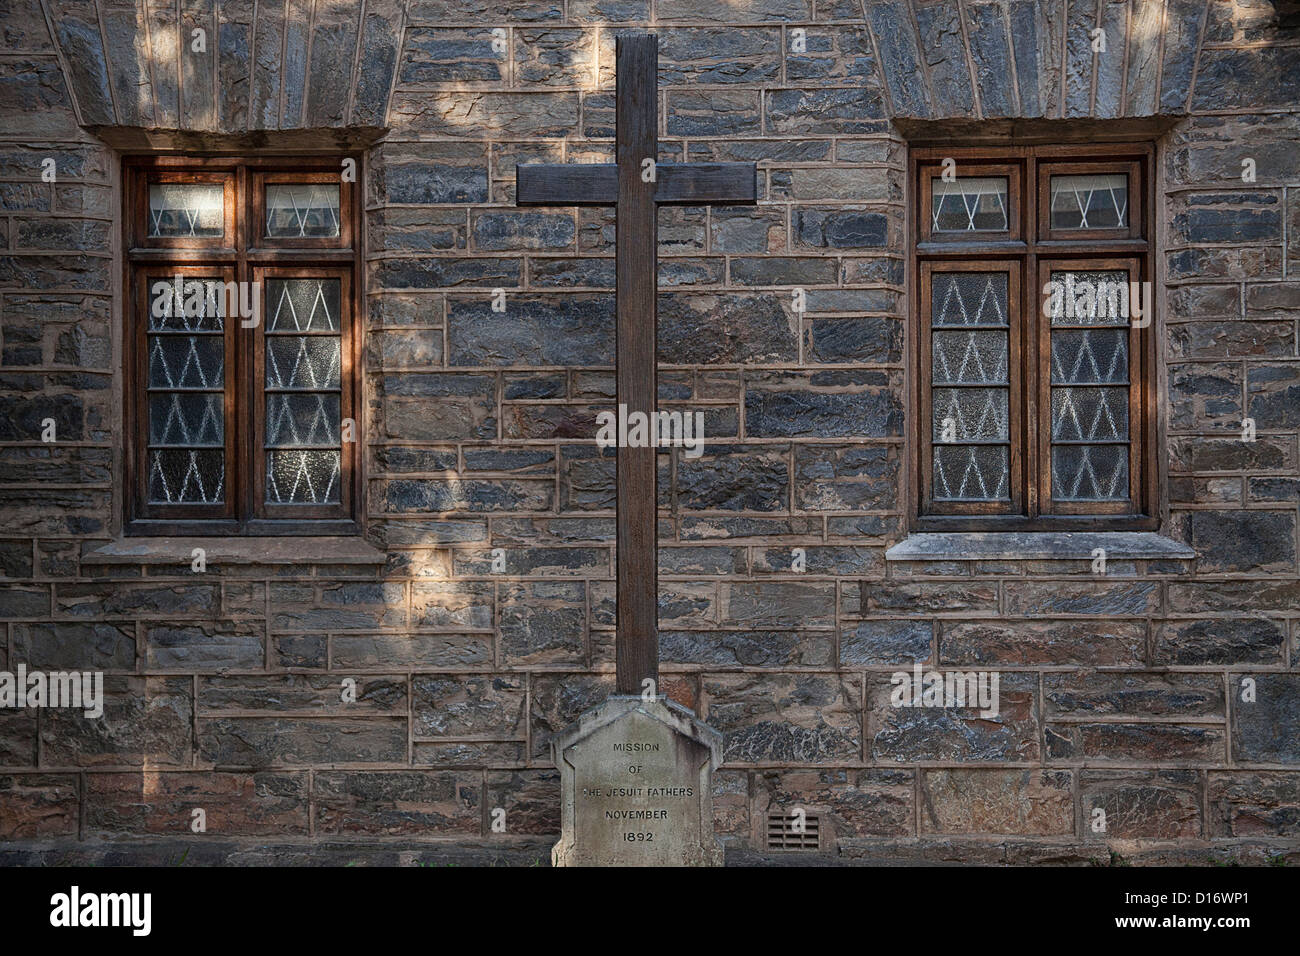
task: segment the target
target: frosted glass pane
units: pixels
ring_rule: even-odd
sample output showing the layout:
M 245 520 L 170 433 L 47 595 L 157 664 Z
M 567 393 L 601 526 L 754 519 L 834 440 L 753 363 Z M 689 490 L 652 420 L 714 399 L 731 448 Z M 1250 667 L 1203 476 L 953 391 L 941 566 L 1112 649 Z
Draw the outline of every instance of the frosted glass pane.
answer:
M 266 336 L 265 369 L 266 387 L 297 389 L 337 389 L 340 385 L 340 339 L 332 336 Z
M 1006 440 L 1009 434 L 1008 419 L 1008 393 L 1006 389 L 984 388 L 935 388 L 932 393 L 932 415 L 933 437 L 934 442 L 955 443 L 974 441 Z
M 187 447 L 206 446 L 222 447 L 224 443 L 224 393 L 154 393 L 149 396 L 149 444 L 153 446 L 166 445 Z
M 267 420 L 267 444 L 273 446 L 300 446 L 335 447 L 339 446 L 340 398 L 337 394 L 314 393 L 304 394 L 268 393 L 266 414 Z
M 1055 445 L 1052 449 L 1052 495 L 1057 500 L 1111 500 L 1128 498 L 1128 445 Z
M 935 331 L 931 343 L 932 381 L 934 385 L 951 384 L 1005 384 L 1007 380 L 1007 333 L 995 331 Z
M 341 280 L 337 279 L 281 279 L 271 278 L 266 281 L 267 327 L 268 331 L 338 331 L 340 327 Z
M 340 499 L 340 451 L 281 451 L 267 451 L 266 500 L 270 503 L 295 503 L 318 504 L 337 503 Z
M 187 504 L 208 504 L 224 501 L 224 452 L 220 450 L 196 449 L 157 449 L 149 451 L 149 499 L 152 503 Z
M 1105 441 L 1128 440 L 1128 390 L 1124 388 L 1066 388 L 1052 388 L 1052 441 Z
M 1052 384 L 1099 384 L 1126 383 L 1128 372 L 1127 329 L 1091 329 L 1087 330 L 1052 330 L 1051 338 Z
M 934 326 L 1008 325 L 1008 274 L 1003 272 L 937 272 L 932 274 L 931 301 L 931 321 Z
M 1050 277 L 1045 307 L 1053 325 L 1088 325 L 1111 326 L 1127 325 L 1131 314 L 1129 274 L 1124 271 L 1082 271 L 1052 270 Z
M 156 183 L 149 186 L 148 236 L 158 238 L 190 238 L 219 237 L 224 235 L 224 186 L 219 183 Z
M 149 362 L 148 385 L 152 388 L 198 388 L 219 389 L 224 387 L 224 341 L 221 335 L 187 335 L 166 334 L 148 336 Z
M 1104 174 L 1100 175 L 1055 175 L 1051 177 L 1051 227 L 1058 230 L 1111 229 L 1127 227 L 1128 183 L 1126 174 Z
M 1008 228 L 1007 195 L 1008 183 L 1007 177 L 958 177 L 954 182 L 946 182 L 939 178 L 932 178 L 932 232 L 963 232 L 986 231 L 1006 232 Z
M 935 499 L 976 501 L 1007 500 L 1009 496 L 1009 453 L 1006 445 L 981 446 L 935 445 L 933 449 L 933 491 Z
M 300 183 L 296 184 L 269 184 L 266 188 L 266 213 L 265 236 L 271 238 L 310 238 L 337 237 L 340 233 L 339 211 L 340 205 L 340 192 L 338 184 L 320 183 Z
M 229 305 L 226 288 L 223 280 L 217 277 L 197 277 L 153 276 L 148 280 L 146 318 L 149 331 L 221 331 L 224 326 L 223 317 Z

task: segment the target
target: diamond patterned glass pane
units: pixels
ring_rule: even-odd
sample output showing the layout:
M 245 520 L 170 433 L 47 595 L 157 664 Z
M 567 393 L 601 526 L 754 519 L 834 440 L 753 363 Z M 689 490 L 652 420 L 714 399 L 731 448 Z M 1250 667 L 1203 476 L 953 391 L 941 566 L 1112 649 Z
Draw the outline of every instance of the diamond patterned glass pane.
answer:
M 172 504 L 210 504 L 223 502 L 224 486 L 224 451 L 200 449 L 152 449 L 149 453 L 149 498 L 151 503 Z
M 267 444 L 271 446 L 316 447 L 335 447 L 339 446 L 340 395 L 324 393 L 298 394 L 272 393 L 267 395 Z
M 340 502 L 341 434 L 341 336 L 341 332 L 342 283 L 338 278 L 269 278 L 266 285 L 265 388 L 302 390 L 297 394 L 268 391 L 265 397 L 266 429 L 266 501 L 271 504 L 328 504 Z
M 1128 390 L 1124 388 L 1052 388 L 1052 441 L 1126 441 L 1128 437 Z
M 224 447 L 224 394 L 219 392 L 205 393 L 188 393 L 173 392 L 149 395 L 150 446 L 199 447 Z
M 223 318 L 228 302 L 226 289 L 222 280 L 214 278 L 154 277 L 148 281 L 148 331 L 220 331 L 224 328 Z
M 1052 270 L 1045 305 L 1053 325 L 1081 325 L 1120 326 L 1129 324 L 1130 296 L 1129 274 L 1124 271 L 1064 271 Z
M 931 305 L 933 326 L 1007 326 L 1008 276 L 1006 272 L 952 272 L 932 274 Z
M 1121 173 L 1098 175 L 1055 175 L 1051 177 L 1051 228 L 1057 230 L 1113 229 L 1127 227 L 1128 197 L 1127 175 Z
M 981 446 L 935 445 L 933 449 L 934 481 L 934 497 L 940 500 L 964 500 L 973 501 L 1006 500 L 1009 496 L 1009 453 L 1006 445 Z
M 301 183 L 297 184 L 268 184 L 266 188 L 266 220 L 265 236 L 271 238 L 312 238 L 337 237 L 340 233 L 339 211 L 340 207 L 340 192 L 338 184 L 320 183 Z
M 933 441 L 945 443 L 1002 440 L 1008 440 L 1008 393 L 1006 389 L 983 388 L 933 389 L 932 410 Z
M 269 314 L 267 327 L 268 331 L 339 331 L 341 281 L 337 279 L 285 279 L 269 278 L 266 283 L 266 301 Z
M 1052 384 L 1122 384 L 1127 382 L 1128 370 L 1127 329 L 1095 329 L 1091 330 L 1052 330 L 1051 337 Z
M 162 183 L 149 185 L 148 236 L 158 238 L 185 238 L 220 237 L 224 235 L 224 186 L 219 183 Z
M 340 451 L 272 451 L 267 453 L 266 493 L 268 502 L 275 503 L 327 504 L 340 502 Z
M 1056 500 L 1123 500 L 1129 498 L 1128 477 L 1128 445 L 1053 445 L 1052 450 L 1052 494 Z
M 224 341 L 221 335 L 185 335 L 167 334 L 148 336 L 149 360 L 148 386 L 152 388 L 180 389 L 185 388 L 219 389 L 224 387 Z
M 1006 177 L 958 177 L 954 182 L 946 182 L 938 178 L 932 178 L 932 232 L 1008 231 L 1007 199 L 1008 181 Z
M 292 389 L 337 389 L 340 385 L 340 338 L 331 336 L 266 336 L 266 387 Z
M 147 280 L 148 298 L 145 308 L 148 404 L 147 497 L 153 504 L 220 504 L 224 499 L 225 435 L 225 337 L 223 333 L 226 287 L 221 277 L 154 275 Z
M 932 381 L 934 385 L 951 384 L 1007 384 L 1007 333 L 994 331 L 935 331 L 932 336 Z

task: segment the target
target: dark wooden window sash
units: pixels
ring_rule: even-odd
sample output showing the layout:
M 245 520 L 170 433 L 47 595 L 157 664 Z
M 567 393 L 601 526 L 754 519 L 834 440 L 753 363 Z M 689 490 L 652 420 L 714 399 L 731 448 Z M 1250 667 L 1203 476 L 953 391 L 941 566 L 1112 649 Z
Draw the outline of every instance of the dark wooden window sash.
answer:
M 224 156 L 197 158 L 169 156 L 127 157 L 123 159 L 125 226 L 123 341 L 125 346 L 123 415 L 128 446 L 124 459 L 125 533 L 153 535 L 339 535 L 360 532 L 361 469 L 360 402 L 361 366 L 361 254 L 358 182 L 341 182 L 343 159 L 354 158 L 359 182 L 361 156 L 254 157 Z M 148 498 L 147 344 L 143 310 L 150 306 L 145 279 L 176 275 L 220 275 L 224 281 L 261 283 L 259 294 L 266 299 L 265 276 L 339 277 L 342 281 L 340 419 L 357 423 L 352 442 L 341 441 L 341 487 L 338 505 L 269 505 L 264 502 L 265 460 L 263 448 L 266 402 L 260 370 L 268 306 L 262 301 L 259 325 L 246 329 L 237 315 L 225 317 L 226 392 L 225 397 L 225 501 L 222 505 L 150 504 Z M 255 192 L 266 182 L 340 182 L 340 237 L 324 239 L 272 239 L 261 236 L 264 199 Z M 155 182 L 223 182 L 225 234 L 220 238 L 164 239 L 147 237 L 148 185 Z
M 909 181 L 916 190 L 909 290 L 914 320 L 909 325 L 911 407 L 916 411 L 908 487 L 910 523 L 916 531 L 1153 530 L 1158 526 L 1155 401 L 1156 353 L 1154 317 L 1142 328 L 1128 327 L 1129 367 L 1129 484 L 1127 501 L 1054 501 L 1051 492 L 1051 440 L 1050 321 L 1044 313 L 1042 289 L 1052 269 L 1126 271 L 1133 282 L 1153 282 L 1154 148 L 1146 142 L 1039 147 L 927 147 L 912 150 Z M 1018 301 L 1008 304 L 1010 389 L 1011 489 L 1008 502 L 934 501 L 933 496 L 930 342 L 930 280 L 935 271 L 1008 271 L 1010 287 L 1019 276 Z M 957 160 L 957 176 L 1005 176 L 1018 195 L 1007 197 L 1014 219 L 1005 233 L 931 234 L 930 185 L 947 157 Z M 1049 176 L 1124 172 L 1129 176 L 1128 223 L 1124 228 L 1070 232 L 1050 229 Z

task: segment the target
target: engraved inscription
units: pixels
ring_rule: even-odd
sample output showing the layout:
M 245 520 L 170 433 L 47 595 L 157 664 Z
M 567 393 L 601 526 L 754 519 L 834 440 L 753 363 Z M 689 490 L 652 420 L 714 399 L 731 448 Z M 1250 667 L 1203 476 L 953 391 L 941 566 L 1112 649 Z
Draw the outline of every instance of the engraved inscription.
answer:
M 711 802 L 707 793 L 711 748 L 678 729 L 675 723 L 691 730 L 690 723 L 662 703 L 644 704 L 630 698 L 616 717 L 592 728 L 559 753 L 566 804 L 562 815 L 565 834 L 556 851 L 558 859 L 581 864 L 670 865 L 701 861 L 717 847 L 712 835 Z

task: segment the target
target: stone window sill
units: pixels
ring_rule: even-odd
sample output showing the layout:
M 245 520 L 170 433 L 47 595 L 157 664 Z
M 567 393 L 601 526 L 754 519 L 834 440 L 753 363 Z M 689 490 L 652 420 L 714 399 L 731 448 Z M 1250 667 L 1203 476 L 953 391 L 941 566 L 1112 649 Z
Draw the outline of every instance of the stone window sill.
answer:
M 887 561 L 997 561 L 1020 560 L 1067 560 L 1090 559 L 1095 549 L 1104 549 L 1108 560 L 1188 560 L 1196 558 L 1196 552 L 1186 545 L 1153 532 L 1034 532 L 1020 533 L 1001 532 L 997 533 L 922 533 L 912 535 L 887 550 L 885 556 Z
M 318 537 L 302 538 L 282 537 L 133 537 L 123 538 L 89 551 L 82 556 L 82 564 L 105 565 L 144 565 L 189 563 L 194 548 L 203 548 L 208 564 L 276 564 L 383 565 L 386 560 L 386 554 L 358 537 Z

